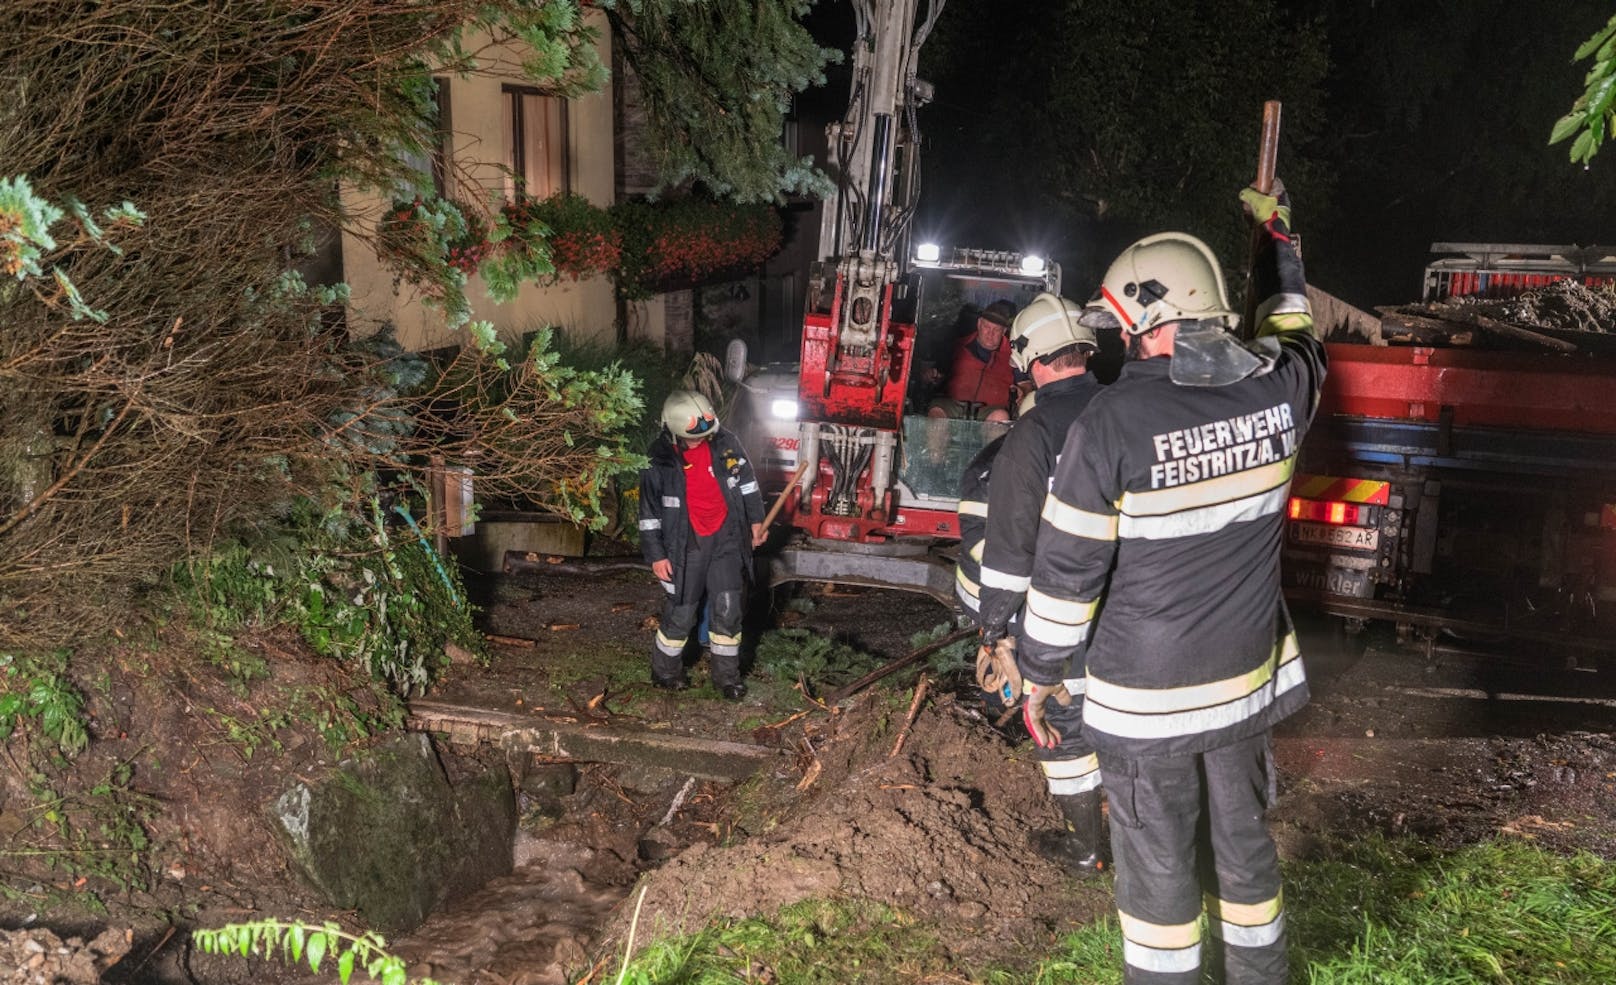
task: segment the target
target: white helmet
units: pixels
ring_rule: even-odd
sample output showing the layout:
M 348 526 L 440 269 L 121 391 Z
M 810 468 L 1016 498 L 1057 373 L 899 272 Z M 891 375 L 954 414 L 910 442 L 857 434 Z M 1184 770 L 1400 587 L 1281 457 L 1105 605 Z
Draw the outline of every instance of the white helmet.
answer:
M 698 392 L 686 390 L 676 390 L 667 397 L 662 407 L 662 422 L 673 437 L 703 440 L 709 439 L 717 433 L 719 423 L 710 400 Z
M 1096 298 L 1084 309 L 1083 323 L 1097 327 L 1120 327 L 1130 335 L 1140 335 L 1169 322 L 1218 320 L 1226 330 L 1235 328 L 1239 316 L 1229 307 L 1224 280 L 1216 257 L 1203 241 L 1184 233 L 1168 232 L 1145 237 L 1124 250 L 1108 269 Z
M 1010 333 L 1010 362 L 1016 370 L 1025 373 L 1034 361 L 1053 355 L 1074 345 L 1085 346 L 1090 353 L 1098 348 L 1096 335 L 1092 328 L 1079 323 L 1084 309 L 1075 303 L 1050 292 L 1041 292 L 1016 315 Z

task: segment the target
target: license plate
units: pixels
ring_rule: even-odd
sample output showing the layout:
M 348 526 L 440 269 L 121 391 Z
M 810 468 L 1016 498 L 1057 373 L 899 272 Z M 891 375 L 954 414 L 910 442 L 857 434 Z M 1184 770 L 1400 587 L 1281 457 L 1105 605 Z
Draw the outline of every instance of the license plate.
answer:
M 1304 523 L 1291 523 L 1289 527 L 1292 543 L 1328 546 L 1355 550 L 1372 551 L 1378 549 L 1379 531 L 1374 528 Z

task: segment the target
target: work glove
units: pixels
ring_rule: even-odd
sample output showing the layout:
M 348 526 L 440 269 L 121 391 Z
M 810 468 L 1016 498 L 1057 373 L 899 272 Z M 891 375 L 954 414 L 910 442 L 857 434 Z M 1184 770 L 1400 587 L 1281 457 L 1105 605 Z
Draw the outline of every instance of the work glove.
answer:
M 1023 687 L 1024 696 L 1023 711 L 1024 722 L 1035 743 L 1042 748 L 1052 748 L 1058 745 L 1062 738 L 1058 730 L 1046 723 L 1045 712 L 1046 701 L 1052 698 L 1062 706 L 1070 706 L 1072 698 L 1063 681 L 1052 685 L 1039 684 L 1026 680 Z
M 1267 227 L 1277 218 L 1283 227 L 1278 232 L 1288 235 L 1291 229 L 1291 207 L 1283 182 L 1275 177 L 1270 191 L 1266 194 L 1258 190 L 1254 185 L 1248 186 L 1239 193 L 1239 198 L 1247 215 L 1258 225 Z
M 984 642 L 979 648 L 976 660 L 976 678 L 979 685 L 984 691 L 998 694 L 1007 708 L 1014 703 L 1022 688 L 1022 679 L 1016 664 L 1014 637 L 1004 636 L 991 643 Z

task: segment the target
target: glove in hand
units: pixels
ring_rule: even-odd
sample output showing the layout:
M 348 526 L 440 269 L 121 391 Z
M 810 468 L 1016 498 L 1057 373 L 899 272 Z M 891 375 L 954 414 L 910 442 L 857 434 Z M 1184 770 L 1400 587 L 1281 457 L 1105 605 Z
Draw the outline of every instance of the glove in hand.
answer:
M 1277 217 L 1283 225 L 1287 234 L 1291 229 L 1291 206 L 1282 180 L 1275 178 L 1270 192 L 1266 194 L 1258 190 L 1254 185 L 1248 186 L 1238 194 L 1245 212 L 1259 225 L 1266 226 Z
M 1024 724 L 1035 743 L 1042 748 L 1054 748 L 1063 739 L 1059 731 L 1047 723 L 1045 716 L 1045 702 L 1052 698 L 1061 706 L 1070 706 L 1072 698 L 1063 682 L 1052 685 L 1037 684 L 1029 680 L 1024 685 L 1025 701 L 1023 705 Z
M 976 678 L 979 685 L 984 691 L 998 694 L 1006 706 L 1012 705 L 1022 690 L 1022 679 L 1016 664 L 1014 637 L 1001 637 L 991 644 L 985 643 L 979 647 L 976 660 Z

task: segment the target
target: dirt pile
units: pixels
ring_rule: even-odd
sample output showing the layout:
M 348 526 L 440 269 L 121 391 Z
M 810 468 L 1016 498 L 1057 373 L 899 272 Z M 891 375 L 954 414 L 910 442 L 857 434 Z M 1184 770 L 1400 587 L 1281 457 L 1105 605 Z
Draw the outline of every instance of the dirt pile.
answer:
M 11 969 L 7 977 L 0 980 L 0 985 L 94 985 L 101 980 L 101 973 L 119 961 L 130 950 L 131 938 L 127 930 L 108 929 L 88 942 L 75 937 L 64 940 L 48 930 L 37 928 L 12 931 L 0 930 L 0 969 Z
M 1451 307 L 1480 314 L 1519 326 L 1599 333 L 1616 332 L 1616 291 L 1609 287 L 1591 287 L 1567 278 L 1507 299 L 1465 298 L 1450 303 Z
M 1058 823 L 1040 771 L 1027 749 L 1012 747 L 977 710 L 945 694 L 926 701 L 895 755 L 907 707 L 906 696 L 873 694 L 804 730 L 794 771 L 754 781 L 754 790 L 741 792 L 731 837 L 718 846 L 696 843 L 647 877 L 638 938 L 697 930 L 711 919 L 762 914 L 809 897 L 848 897 L 889 905 L 940 928 L 960 959 L 969 961 L 974 941 L 1028 941 L 1089 919 L 1109 906 L 1109 893 L 1101 882 L 1073 885 L 1059 868 L 1032 855 L 1026 845 L 1032 832 Z M 619 947 L 632 914 L 626 905 L 607 929 L 606 940 Z

